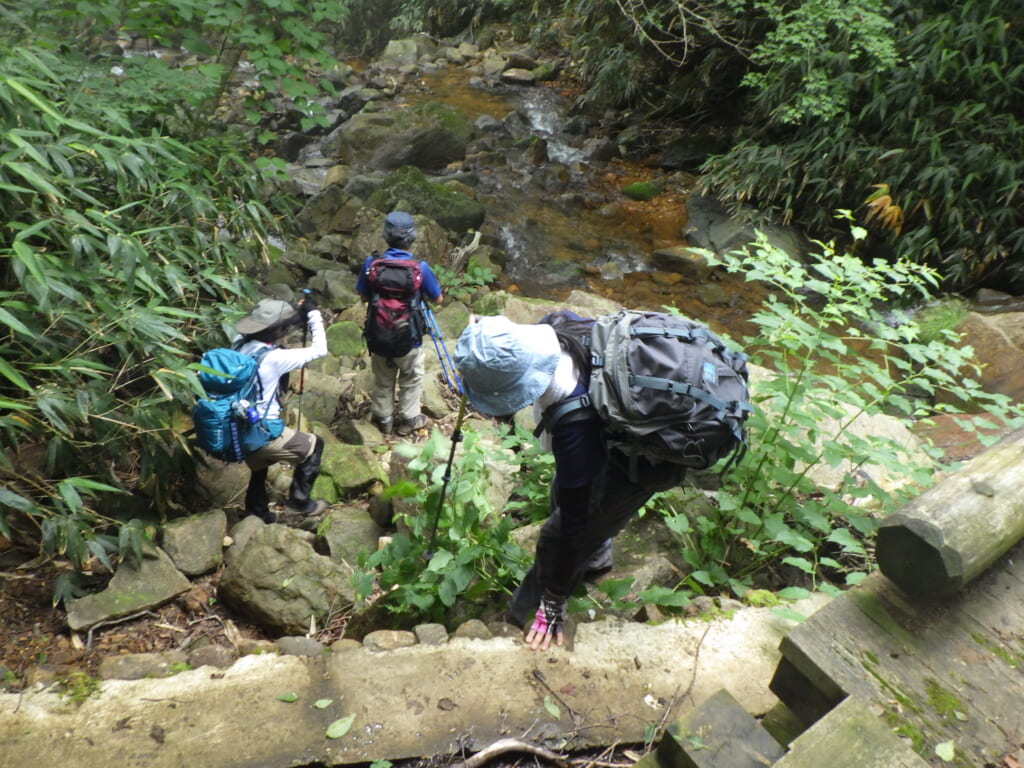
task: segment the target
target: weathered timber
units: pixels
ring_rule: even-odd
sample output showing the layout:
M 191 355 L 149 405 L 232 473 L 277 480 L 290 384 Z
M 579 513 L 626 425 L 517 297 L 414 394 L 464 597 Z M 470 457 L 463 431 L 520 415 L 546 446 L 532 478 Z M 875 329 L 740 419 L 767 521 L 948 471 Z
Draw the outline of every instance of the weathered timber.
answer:
M 771 683 L 771 691 L 809 726 L 827 721 L 848 696 L 863 701 L 883 726 L 911 743 L 917 753 L 932 761 L 937 745 L 952 741 L 960 765 L 987 765 L 1016 750 L 1024 725 L 1024 542 L 1017 544 L 987 570 L 951 597 L 929 600 L 913 599 L 880 574 L 875 574 L 824 607 L 785 636 L 780 645 L 783 658 Z
M 876 556 L 880 570 L 910 596 L 917 598 L 942 597 L 954 593 L 980 574 L 1024 536 L 1024 434 L 1024 430 L 1018 430 L 885 519 L 877 533 Z
M 893 733 L 869 708 L 867 704 L 853 696 L 849 696 L 824 718 L 806 731 L 794 741 L 789 752 L 780 760 L 774 764 L 774 768 L 819 768 L 832 765 L 855 765 L 859 768 L 928 768 L 929 764 L 916 754 L 911 747 Z
M 669 727 L 657 750 L 657 764 L 662 768 L 762 768 L 773 763 L 784 754 L 784 750 L 761 725 L 758 721 L 745 710 L 727 690 L 722 689 L 704 701 L 695 709 Z

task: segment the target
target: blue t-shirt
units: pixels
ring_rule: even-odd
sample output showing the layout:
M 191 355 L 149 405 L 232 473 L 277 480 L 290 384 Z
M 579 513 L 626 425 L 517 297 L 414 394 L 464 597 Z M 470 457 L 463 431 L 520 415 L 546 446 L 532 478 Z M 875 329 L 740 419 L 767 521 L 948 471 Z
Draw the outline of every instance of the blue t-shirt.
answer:
M 441 296 L 441 286 L 436 276 L 426 262 L 419 261 L 420 270 L 423 277 L 420 291 L 421 297 L 436 302 Z M 367 283 L 367 275 L 370 265 L 381 256 L 375 255 L 370 255 L 365 260 L 356 282 L 356 291 L 365 298 L 369 297 L 369 287 Z M 409 252 L 394 248 L 390 248 L 383 253 L 383 258 L 416 261 L 415 257 Z

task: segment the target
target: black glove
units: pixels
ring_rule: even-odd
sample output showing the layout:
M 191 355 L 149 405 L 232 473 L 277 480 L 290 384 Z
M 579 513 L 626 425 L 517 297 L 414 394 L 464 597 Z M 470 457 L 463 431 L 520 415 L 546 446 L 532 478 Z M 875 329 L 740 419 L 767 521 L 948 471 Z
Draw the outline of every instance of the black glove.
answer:
M 305 293 L 302 299 L 299 303 L 298 308 L 304 318 L 312 311 L 318 309 L 311 293 Z

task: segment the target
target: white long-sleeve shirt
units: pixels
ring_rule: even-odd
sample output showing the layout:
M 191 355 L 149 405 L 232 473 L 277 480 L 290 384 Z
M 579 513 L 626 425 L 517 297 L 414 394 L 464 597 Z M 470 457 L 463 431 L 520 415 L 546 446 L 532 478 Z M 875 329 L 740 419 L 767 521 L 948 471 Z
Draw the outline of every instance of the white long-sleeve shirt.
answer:
M 323 320 L 319 310 L 311 310 L 307 316 L 307 326 L 309 331 L 310 345 L 305 347 L 292 349 L 276 347 L 267 352 L 261 360 L 258 373 L 260 385 L 259 390 L 260 396 L 256 406 L 259 414 L 269 420 L 280 418 L 280 405 L 277 397 L 280 379 L 286 373 L 301 368 L 310 362 L 326 355 L 328 350 Z M 250 340 L 237 349 L 242 353 L 252 355 L 259 351 L 262 347 L 273 346 L 257 340 Z

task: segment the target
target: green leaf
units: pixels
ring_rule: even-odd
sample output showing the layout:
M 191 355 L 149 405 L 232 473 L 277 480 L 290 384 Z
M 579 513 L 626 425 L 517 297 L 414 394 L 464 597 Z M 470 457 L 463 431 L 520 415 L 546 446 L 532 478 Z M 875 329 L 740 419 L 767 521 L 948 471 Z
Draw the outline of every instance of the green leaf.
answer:
M 955 745 L 954 741 L 947 741 L 939 743 L 935 747 L 935 755 L 945 762 L 952 762 L 955 758 Z
M 328 707 L 333 703 L 333 699 L 319 699 L 312 705 L 318 709 L 324 709 Z
M 551 716 L 557 720 L 561 718 L 561 711 L 557 704 L 552 699 L 550 696 L 545 696 L 543 704 L 545 709 Z
M 777 594 L 781 599 L 793 601 L 807 599 L 811 593 L 806 589 L 798 587 L 789 587 L 779 591 Z
M 292 691 L 287 693 L 283 693 L 277 696 L 277 700 L 287 703 L 293 703 L 299 699 L 298 695 Z
M 444 550 L 439 550 L 432 555 L 427 571 L 439 572 L 444 570 L 453 560 L 453 556 L 451 553 Z
M 332 739 L 337 739 L 343 737 L 350 729 L 355 719 L 355 713 L 335 721 L 329 725 L 326 731 L 326 737 Z

